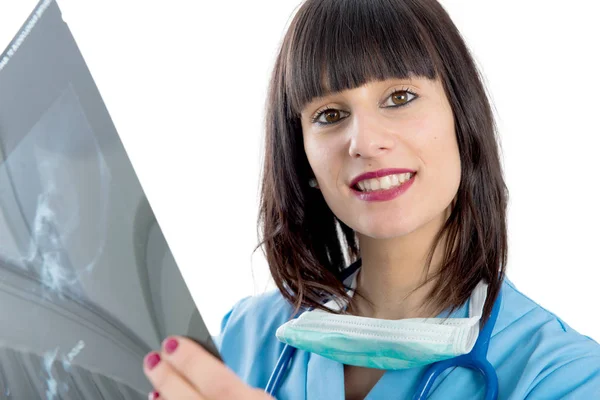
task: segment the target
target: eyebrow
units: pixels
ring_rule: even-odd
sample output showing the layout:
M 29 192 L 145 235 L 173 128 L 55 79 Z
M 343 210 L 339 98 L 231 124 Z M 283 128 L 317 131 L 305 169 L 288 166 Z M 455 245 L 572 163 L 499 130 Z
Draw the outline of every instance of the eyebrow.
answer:
M 346 91 L 352 90 L 357 88 L 361 86 L 357 86 L 352 88 L 344 89 L 340 91 L 333 92 L 327 91 L 322 95 L 318 97 L 315 97 L 306 103 L 302 109 L 300 113 L 301 115 L 305 113 L 312 114 L 314 111 L 309 112 L 305 111 L 312 103 L 316 103 L 321 102 L 326 100 L 330 97 L 334 97 L 339 95 Z M 398 81 L 391 86 L 406 84 L 417 87 L 419 90 L 423 90 L 421 85 L 417 85 L 418 81 L 414 78 L 387 78 L 387 79 L 368 82 L 366 84 L 371 84 L 376 82 L 385 81 Z M 318 107 L 314 110 L 317 111 Z M 325 89 L 326 85 L 323 86 Z

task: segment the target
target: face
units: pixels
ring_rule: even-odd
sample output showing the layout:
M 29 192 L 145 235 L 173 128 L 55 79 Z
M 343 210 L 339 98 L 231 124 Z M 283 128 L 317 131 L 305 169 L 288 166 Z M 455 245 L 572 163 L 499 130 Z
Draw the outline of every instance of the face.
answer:
M 302 109 L 301 118 L 305 150 L 310 165 L 326 202 L 336 216 L 360 235 L 384 239 L 406 235 L 439 218 L 450 207 L 459 187 L 461 172 L 460 157 L 455 134 L 453 113 L 440 81 L 414 77 L 410 79 L 394 79 L 370 82 L 360 87 L 314 99 Z M 402 183 L 401 168 L 414 172 L 406 183 Z

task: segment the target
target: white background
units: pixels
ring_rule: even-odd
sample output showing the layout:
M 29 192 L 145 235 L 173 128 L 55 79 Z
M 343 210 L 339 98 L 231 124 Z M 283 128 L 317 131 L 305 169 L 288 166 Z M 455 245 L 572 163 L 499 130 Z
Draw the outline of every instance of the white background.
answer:
M 266 85 L 278 45 L 299 0 L 182 1 L 57 0 L 97 84 L 176 259 L 212 334 L 218 333 L 221 317 L 242 297 L 272 289 L 262 251 L 251 254 L 257 242 L 256 224 Z M 600 295 L 599 227 L 600 221 L 598 179 L 600 152 L 599 104 L 600 78 L 598 11 L 593 1 L 521 1 L 446 0 L 442 2 L 464 36 L 486 78 L 500 128 L 506 177 L 510 192 L 508 276 L 520 290 L 580 332 L 600 341 L 600 323 L 597 318 Z M 36 0 L 0 0 L 0 49 L 4 49 L 35 6 Z

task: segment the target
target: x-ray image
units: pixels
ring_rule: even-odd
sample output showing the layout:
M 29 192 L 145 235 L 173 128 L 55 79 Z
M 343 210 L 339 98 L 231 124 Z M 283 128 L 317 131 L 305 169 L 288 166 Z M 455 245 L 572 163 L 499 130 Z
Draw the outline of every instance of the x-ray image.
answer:
M 38 5 L 8 48 L 0 57 L 0 326 L 0 399 L 145 399 L 151 388 L 142 370 L 142 358 L 170 334 L 185 335 L 197 340 L 216 354 L 211 339 L 175 262 L 88 69 L 54 1 L 43 0 Z

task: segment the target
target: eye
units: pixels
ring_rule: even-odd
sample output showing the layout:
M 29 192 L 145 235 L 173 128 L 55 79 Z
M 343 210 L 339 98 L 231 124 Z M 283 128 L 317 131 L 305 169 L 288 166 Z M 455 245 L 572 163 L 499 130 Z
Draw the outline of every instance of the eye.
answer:
M 321 111 L 317 111 L 317 112 L 312 119 L 312 123 L 317 123 L 321 125 L 328 125 L 333 124 L 338 122 L 349 115 L 347 112 L 331 108 L 328 108 Z
M 398 107 L 403 106 L 409 103 L 415 99 L 417 95 L 408 90 L 404 89 L 403 90 L 399 90 L 392 93 L 388 98 L 391 102 L 387 101 L 384 105 L 391 107 Z

